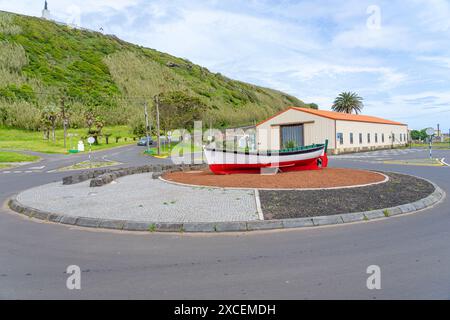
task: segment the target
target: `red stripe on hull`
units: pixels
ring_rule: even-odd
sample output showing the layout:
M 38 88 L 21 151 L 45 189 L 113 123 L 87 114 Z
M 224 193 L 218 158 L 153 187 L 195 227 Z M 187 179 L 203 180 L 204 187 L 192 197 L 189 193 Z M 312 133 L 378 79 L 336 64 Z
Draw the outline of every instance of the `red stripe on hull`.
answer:
M 282 162 L 275 164 L 215 164 L 209 165 L 210 170 L 214 173 L 219 175 L 236 174 L 260 174 L 261 168 L 274 167 L 278 167 L 283 172 L 295 171 L 310 170 L 317 170 L 328 166 L 328 159 L 326 154 L 318 158 L 303 160 L 294 161 Z M 319 158 L 321 161 L 321 166 L 319 166 L 318 162 Z

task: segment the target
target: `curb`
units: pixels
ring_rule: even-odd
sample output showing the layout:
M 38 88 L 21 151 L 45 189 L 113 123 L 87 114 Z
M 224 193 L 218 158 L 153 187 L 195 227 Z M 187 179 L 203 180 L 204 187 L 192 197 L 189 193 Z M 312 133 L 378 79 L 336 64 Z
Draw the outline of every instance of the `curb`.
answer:
M 8 206 L 14 211 L 29 217 L 46 221 L 63 224 L 84 227 L 119 230 L 134 231 L 159 232 L 217 233 L 226 232 L 240 232 L 264 230 L 284 229 L 303 228 L 342 224 L 348 223 L 383 219 L 403 214 L 416 212 L 433 206 L 445 198 L 445 193 L 441 188 L 431 181 L 420 178 L 431 183 L 435 188 L 434 192 L 428 196 L 415 202 L 394 207 L 371 211 L 305 218 L 270 220 L 238 221 L 229 222 L 177 223 L 149 222 L 103 219 L 70 216 L 46 212 L 23 205 L 14 198 L 8 200 Z

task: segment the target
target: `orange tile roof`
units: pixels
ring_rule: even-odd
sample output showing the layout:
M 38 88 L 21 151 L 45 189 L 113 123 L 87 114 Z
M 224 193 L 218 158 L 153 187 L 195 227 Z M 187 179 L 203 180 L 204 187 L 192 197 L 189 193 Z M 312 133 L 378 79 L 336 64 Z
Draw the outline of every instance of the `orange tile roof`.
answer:
M 289 110 L 293 110 L 300 111 L 327 118 L 335 120 L 351 121 L 362 122 L 375 123 L 395 125 L 407 125 L 402 123 L 385 119 L 372 116 L 351 114 L 344 113 L 338 112 L 321 110 L 317 110 L 309 108 L 291 107 L 257 124 L 257 126 Z

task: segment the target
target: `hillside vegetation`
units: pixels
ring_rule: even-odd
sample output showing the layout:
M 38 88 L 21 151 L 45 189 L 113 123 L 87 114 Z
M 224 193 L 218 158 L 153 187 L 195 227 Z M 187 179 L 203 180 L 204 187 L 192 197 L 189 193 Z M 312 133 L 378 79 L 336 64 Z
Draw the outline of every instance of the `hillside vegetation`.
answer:
M 294 97 L 278 91 L 233 80 L 183 59 L 151 49 L 128 43 L 112 36 L 90 31 L 71 28 L 60 24 L 36 18 L 0 12 L 0 126 L 36 130 L 42 127 L 42 110 L 49 105 L 60 106 L 62 96 L 66 104 L 70 109 L 70 127 L 86 127 L 85 112 L 89 110 L 102 118 L 106 125 L 123 125 L 143 120 L 142 110 L 144 101 L 148 102 L 151 109 L 153 96 L 161 93 L 176 96 L 179 101 L 180 97 L 186 97 L 199 104 L 200 112 L 196 109 L 196 117 L 200 114 L 202 119 L 219 127 L 250 124 L 265 118 L 288 106 L 306 106 L 303 102 Z M 61 126 L 60 119 L 57 127 Z

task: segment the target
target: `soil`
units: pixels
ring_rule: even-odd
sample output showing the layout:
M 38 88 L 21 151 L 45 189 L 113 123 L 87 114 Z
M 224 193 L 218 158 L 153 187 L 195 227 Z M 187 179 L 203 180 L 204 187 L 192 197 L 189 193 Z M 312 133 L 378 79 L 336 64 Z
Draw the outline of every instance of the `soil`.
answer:
M 369 184 L 383 181 L 386 178 L 381 174 L 369 171 L 341 168 L 326 168 L 319 170 L 314 170 L 290 172 L 273 175 L 247 174 L 215 175 L 207 169 L 199 171 L 177 172 L 163 174 L 163 178 L 170 181 L 193 185 L 203 186 L 226 187 L 238 188 L 281 189 L 321 188 L 342 187 Z
M 387 208 L 401 205 L 417 201 L 426 197 L 434 191 L 434 186 L 430 183 L 422 179 L 406 175 L 390 173 L 386 173 L 389 177 L 389 181 L 385 183 L 370 186 L 348 189 L 288 191 L 278 190 L 269 191 L 263 190 L 259 192 L 262 209 L 264 213 L 265 219 L 279 219 L 323 216 L 347 213 L 368 211 Z

